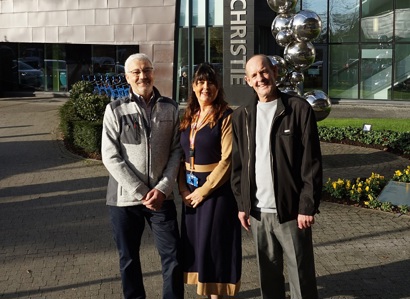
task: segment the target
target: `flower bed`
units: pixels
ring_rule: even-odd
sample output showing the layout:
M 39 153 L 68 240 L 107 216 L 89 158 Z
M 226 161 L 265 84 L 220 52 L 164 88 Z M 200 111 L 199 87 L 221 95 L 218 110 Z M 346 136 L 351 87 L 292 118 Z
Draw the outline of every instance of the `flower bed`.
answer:
M 374 209 L 378 209 L 383 211 L 404 214 L 408 213 L 410 209 L 409 205 L 400 205 L 396 206 L 389 202 L 383 202 L 377 199 L 388 182 L 384 177 L 379 174 L 373 173 L 370 177 L 365 179 L 359 178 L 352 180 L 339 178 L 338 180 L 334 181 L 330 179 L 323 185 L 323 200 L 328 201 L 341 203 Z M 396 170 L 392 180 L 394 181 L 410 183 L 410 164 L 405 170 Z

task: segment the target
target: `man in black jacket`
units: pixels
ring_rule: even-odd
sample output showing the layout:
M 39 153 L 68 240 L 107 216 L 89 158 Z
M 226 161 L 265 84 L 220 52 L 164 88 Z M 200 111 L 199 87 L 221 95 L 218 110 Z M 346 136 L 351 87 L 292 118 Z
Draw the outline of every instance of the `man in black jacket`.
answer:
M 287 263 L 289 285 L 292 298 L 316 299 L 318 296 L 315 273 L 311 226 L 314 222 L 314 216 L 318 211 L 322 185 L 322 161 L 316 121 L 313 110 L 308 102 L 302 98 L 282 93 L 276 88 L 276 69 L 266 55 L 255 55 L 247 61 L 245 81 L 255 90 L 256 96 L 248 105 L 237 108 L 232 117 L 233 135 L 232 168 L 232 186 L 238 205 L 241 224 L 247 231 L 251 226 L 255 242 L 259 267 L 262 298 L 285 299 L 284 257 Z

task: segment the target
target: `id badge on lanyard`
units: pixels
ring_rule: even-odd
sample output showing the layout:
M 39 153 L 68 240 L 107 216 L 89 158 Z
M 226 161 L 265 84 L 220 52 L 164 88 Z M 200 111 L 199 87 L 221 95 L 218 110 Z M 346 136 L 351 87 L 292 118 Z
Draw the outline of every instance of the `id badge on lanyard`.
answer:
M 194 186 L 194 187 L 198 187 L 198 178 L 192 173 L 187 173 L 186 176 L 186 180 L 187 184 Z
M 194 169 L 194 165 L 195 165 L 194 161 L 195 153 L 195 138 L 197 131 L 208 118 L 209 114 L 211 110 L 208 110 L 207 113 L 204 118 L 200 124 L 198 124 L 198 120 L 200 115 L 200 111 L 198 111 L 197 115 L 196 122 L 191 125 L 190 138 L 190 148 L 189 153 L 190 159 L 191 169 Z M 186 183 L 195 187 L 199 187 L 198 186 L 199 179 L 191 172 L 186 174 Z

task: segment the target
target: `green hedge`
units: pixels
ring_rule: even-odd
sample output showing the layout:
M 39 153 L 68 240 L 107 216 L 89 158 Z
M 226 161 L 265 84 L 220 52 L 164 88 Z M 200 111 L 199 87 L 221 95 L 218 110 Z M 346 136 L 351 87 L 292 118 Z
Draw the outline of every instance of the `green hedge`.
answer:
M 76 147 L 80 148 L 87 153 L 100 153 L 101 146 L 102 128 L 102 121 L 95 122 L 85 121 L 77 121 L 73 123 L 73 143 Z
M 70 99 L 59 109 L 60 123 L 60 128 L 64 139 L 70 146 L 86 153 L 101 153 L 101 148 L 102 122 L 106 105 L 111 101 L 106 95 L 98 95 L 93 93 L 93 85 L 89 82 L 81 81 L 76 83 L 75 83 L 70 91 Z
M 323 127 L 318 127 L 319 133 L 319 137 L 322 141 L 337 142 L 349 140 L 367 145 L 378 145 L 391 151 L 393 151 L 399 154 L 410 154 L 410 132 L 397 132 L 388 130 L 363 132 L 362 128 L 352 127 Z

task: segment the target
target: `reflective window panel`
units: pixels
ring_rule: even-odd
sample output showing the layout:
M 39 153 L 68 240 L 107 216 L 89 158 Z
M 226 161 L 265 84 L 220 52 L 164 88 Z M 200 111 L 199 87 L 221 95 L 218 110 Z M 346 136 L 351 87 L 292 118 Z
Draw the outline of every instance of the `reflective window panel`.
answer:
M 395 48 L 395 68 L 393 90 L 393 97 L 392 95 L 393 100 L 405 100 L 410 101 L 410 44 L 398 44 Z
M 19 90 L 44 90 L 44 71 L 45 73 L 44 64 L 44 44 L 26 43 L 19 44 L 18 57 L 17 59 L 13 61 L 13 72 L 17 72 L 17 82 Z
M 395 21 L 395 38 L 397 42 L 410 42 L 410 1 L 408 0 L 396 0 Z
M 362 42 L 373 42 L 377 41 L 382 43 L 391 42 L 393 39 L 393 1 L 379 0 L 362 0 L 362 9 L 361 30 Z
M 358 81 L 359 59 L 359 52 L 358 45 L 352 44 L 350 45 L 333 45 L 329 46 L 329 96 L 334 98 L 349 99 L 358 99 Z
M 363 99 L 369 99 L 386 100 L 391 98 L 392 70 L 392 51 L 391 46 L 384 44 L 368 44 L 362 45 L 360 67 L 360 97 Z
M 335 1 L 329 1 L 329 30 L 330 42 L 334 43 L 355 42 L 359 42 L 359 24 L 360 0 L 344 0 L 342 1 L 339 0 Z

